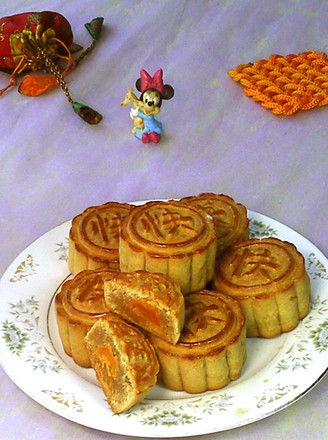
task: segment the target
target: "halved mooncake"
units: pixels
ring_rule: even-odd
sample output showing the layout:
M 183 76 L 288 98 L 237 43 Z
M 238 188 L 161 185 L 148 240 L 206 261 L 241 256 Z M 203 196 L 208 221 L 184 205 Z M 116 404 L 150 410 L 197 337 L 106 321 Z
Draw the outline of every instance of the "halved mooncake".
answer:
M 246 328 L 244 315 L 238 302 L 230 297 L 221 293 L 202 290 L 202 291 L 190 293 L 185 296 L 185 306 L 186 312 L 185 325 L 178 342 L 175 346 L 152 334 L 148 334 L 148 338 L 155 349 L 160 363 L 160 375 L 167 387 L 178 392 L 183 390 L 190 393 L 199 393 L 209 390 L 215 390 L 223 387 L 231 381 L 240 377 L 246 358 Z
M 109 404 L 115 413 L 120 413 L 127 410 L 142 400 L 157 382 L 157 376 L 159 369 L 158 361 L 154 350 L 142 333 L 136 328 L 128 324 L 118 317 L 113 315 L 98 320 L 92 327 L 86 336 L 85 341 L 88 353 L 93 367 L 96 373 L 97 378 L 103 390 Z
M 197 208 L 185 205 L 177 201 L 157 201 L 134 207 L 122 220 L 119 241 L 120 271 L 130 272 L 140 270 L 166 274 L 173 280 L 178 282 L 183 294 L 201 289 L 213 278 L 215 270 L 216 236 L 213 219 L 204 211 Z
M 239 301 L 246 317 L 247 327 L 247 336 L 258 336 L 270 338 L 293 329 L 298 325 L 299 320 L 305 317 L 309 311 L 310 295 L 310 280 L 305 268 L 304 258 L 292 243 L 271 237 L 263 239 L 250 239 L 235 246 L 222 255 L 213 284 L 214 288 L 231 296 Z
M 182 329 L 184 324 L 185 316 L 184 298 L 181 292 L 179 284 L 171 280 L 164 274 L 151 273 L 142 270 L 129 273 L 127 272 L 119 272 L 112 278 L 105 282 L 104 287 L 104 296 L 108 309 L 130 322 L 174 344 L 178 341 Z
M 131 205 L 125 203 L 109 202 L 102 205 L 89 207 L 79 215 L 73 218 L 69 236 L 68 262 L 71 273 L 74 275 L 83 270 L 89 269 L 106 268 L 115 270 L 119 270 L 119 257 L 118 250 L 119 230 L 121 218 L 125 216 L 131 209 Z
M 90 270 L 82 271 L 73 278 L 65 282 L 55 298 L 55 302 L 56 318 L 60 337 L 66 354 L 72 357 L 77 364 L 83 367 L 90 367 L 91 363 L 86 349 L 84 339 L 86 334 L 93 324 L 101 317 L 105 316 L 110 313 L 104 299 L 104 279 L 112 277 L 117 272 L 113 271 L 99 269 L 94 271 Z
M 224 194 L 202 193 L 196 196 L 182 197 L 181 202 L 204 209 L 213 219 L 215 224 L 217 239 L 217 255 L 219 255 L 228 248 L 236 244 L 249 238 L 249 220 L 247 217 L 247 209 L 241 204 L 235 202 L 233 198 Z

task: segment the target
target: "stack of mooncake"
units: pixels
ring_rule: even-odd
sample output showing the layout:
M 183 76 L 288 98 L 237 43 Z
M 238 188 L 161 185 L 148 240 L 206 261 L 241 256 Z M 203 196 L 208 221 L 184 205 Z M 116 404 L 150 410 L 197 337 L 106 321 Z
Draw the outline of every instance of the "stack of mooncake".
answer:
M 69 266 L 74 278 L 66 282 L 56 297 L 56 311 L 60 336 L 65 350 L 79 366 L 94 368 L 113 412 L 122 412 L 139 402 L 157 382 L 157 374 L 168 388 L 194 393 L 218 389 L 240 377 L 246 358 L 246 337 L 256 336 L 270 338 L 293 329 L 309 310 L 310 284 L 302 256 L 292 244 L 275 238 L 261 239 L 249 239 L 249 222 L 246 208 L 224 194 L 203 193 L 178 200 L 148 202 L 137 206 L 112 202 L 89 208 L 73 219 L 69 240 Z M 125 394 L 120 405 L 119 393 Z

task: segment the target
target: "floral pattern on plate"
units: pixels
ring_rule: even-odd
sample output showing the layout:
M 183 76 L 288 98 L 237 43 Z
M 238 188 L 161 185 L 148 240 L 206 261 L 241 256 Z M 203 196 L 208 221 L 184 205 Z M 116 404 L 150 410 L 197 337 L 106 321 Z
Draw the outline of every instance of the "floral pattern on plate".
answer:
M 136 430 L 141 429 L 144 437 L 173 437 L 190 435 L 189 428 L 193 426 L 193 435 L 220 431 L 239 426 L 267 417 L 299 399 L 317 383 L 328 369 L 328 262 L 321 252 L 307 240 L 289 228 L 270 218 L 250 211 L 250 236 L 261 238 L 273 235 L 293 243 L 304 256 L 312 287 L 311 310 L 294 331 L 266 341 L 256 338 L 249 338 L 247 344 L 248 358 L 241 378 L 220 390 L 194 395 L 166 390 L 160 384 L 138 405 L 119 415 L 113 414 L 89 369 L 81 369 L 63 352 L 58 335 L 54 315 L 53 298 L 60 285 L 69 275 L 67 264 L 68 236 L 70 221 L 50 231 L 35 242 L 19 255 L 6 272 L 0 282 L 0 358 L 7 373 L 23 391 L 53 412 L 87 426 L 110 432 L 127 435 L 135 435 Z M 22 379 L 22 367 L 25 373 Z

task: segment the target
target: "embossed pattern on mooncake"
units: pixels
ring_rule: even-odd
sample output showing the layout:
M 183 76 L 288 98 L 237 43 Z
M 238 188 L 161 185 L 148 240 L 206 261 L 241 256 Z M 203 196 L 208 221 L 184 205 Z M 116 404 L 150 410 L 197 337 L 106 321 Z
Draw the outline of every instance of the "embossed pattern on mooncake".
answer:
M 251 239 L 237 245 L 223 255 L 218 266 L 216 275 L 213 282 L 215 288 L 239 300 L 246 316 L 247 326 L 247 336 L 273 337 L 283 332 L 289 331 L 296 327 L 300 319 L 304 318 L 309 311 L 310 291 L 310 281 L 305 269 L 304 259 L 293 244 L 274 238 L 267 238 L 263 239 Z
M 191 196 L 182 198 L 180 201 L 189 205 L 198 207 L 203 209 L 213 218 L 215 225 L 217 237 L 217 256 L 223 252 L 228 248 L 236 244 L 249 238 L 249 220 L 247 217 L 247 209 L 241 204 L 236 202 L 229 196 L 222 194 L 206 193 L 202 193 L 197 196 Z
M 120 270 L 130 272 L 137 270 L 144 270 L 151 272 L 163 273 L 179 283 L 183 294 L 203 288 L 214 276 L 214 270 L 216 247 L 216 235 L 213 219 L 202 210 L 182 204 L 176 201 L 150 202 L 132 209 L 129 214 L 122 219 L 119 245 L 120 263 Z
M 131 205 L 125 203 L 111 202 L 102 205 L 90 207 L 73 219 L 69 237 L 68 263 L 73 276 L 82 270 L 90 269 L 107 268 L 117 270 L 119 269 L 119 256 L 118 252 L 119 230 L 121 218 L 126 215 L 131 210 Z
M 89 270 L 83 271 L 78 274 L 72 279 L 65 282 L 62 287 L 60 292 L 56 294 L 55 301 L 56 317 L 60 336 L 65 352 L 74 359 L 77 364 L 84 367 L 91 367 L 90 361 L 85 347 L 84 338 L 87 332 L 98 319 L 110 313 L 104 299 L 104 279 L 110 278 L 116 274 L 116 271 L 98 269 L 94 271 Z
M 231 381 L 239 378 L 246 358 L 246 333 L 245 318 L 239 303 L 229 296 L 216 292 L 204 290 L 191 293 L 185 296 L 185 303 L 186 313 L 185 324 L 179 340 L 175 346 L 153 335 L 148 336 L 156 351 L 161 367 L 161 376 L 168 387 L 174 390 L 182 390 L 192 393 L 198 393 L 221 388 Z

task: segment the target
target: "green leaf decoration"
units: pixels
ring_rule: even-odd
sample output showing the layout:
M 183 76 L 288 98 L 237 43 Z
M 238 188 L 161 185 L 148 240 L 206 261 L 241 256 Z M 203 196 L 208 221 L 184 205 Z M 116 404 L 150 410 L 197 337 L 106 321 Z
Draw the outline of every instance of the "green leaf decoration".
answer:
M 61 363 L 57 359 L 55 355 L 47 348 L 42 334 L 39 329 L 39 302 L 33 296 L 24 300 L 20 300 L 16 303 L 9 303 L 10 307 L 10 313 L 13 317 L 13 321 L 4 320 L 0 329 L 0 334 L 5 341 L 6 345 L 11 353 L 16 356 L 23 358 L 27 365 L 34 370 L 42 371 L 45 374 L 50 372 L 59 374 L 62 369 Z
M 263 222 L 258 220 L 252 219 L 250 219 L 250 238 L 262 238 L 277 235 L 277 231 L 269 225 L 264 224 Z
M 316 330 L 311 331 L 311 335 L 310 336 L 317 350 L 321 352 L 326 351 L 328 350 L 328 320 L 326 320 L 318 326 Z
M 23 260 L 17 268 L 14 275 L 10 280 L 10 282 L 15 282 L 23 280 L 28 281 L 29 277 L 33 275 L 35 275 L 36 271 L 35 267 L 39 265 L 34 262 L 33 256 L 29 254 L 24 261 Z
M 79 403 L 73 394 L 66 393 L 64 392 L 60 389 L 55 391 L 51 390 L 45 390 L 42 390 L 42 392 L 49 396 L 52 399 L 60 405 L 66 407 L 66 408 L 70 408 L 82 414 L 83 410 L 82 404 L 83 402 Z
M 313 279 L 321 278 L 322 279 L 328 280 L 328 274 L 326 269 L 324 265 L 321 261 L 317 259 L 316 255 L 313 252 L 309 254 L 309 255 L 307 263 L 307 270 L 309 275 L 311 275 Z

